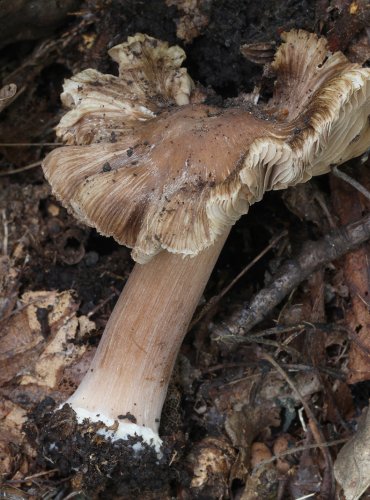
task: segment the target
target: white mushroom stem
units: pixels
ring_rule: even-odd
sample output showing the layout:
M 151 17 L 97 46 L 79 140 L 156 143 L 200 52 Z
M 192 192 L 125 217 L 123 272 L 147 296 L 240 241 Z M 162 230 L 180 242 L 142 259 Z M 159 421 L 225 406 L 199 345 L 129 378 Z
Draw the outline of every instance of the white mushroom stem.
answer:
M 103 336 L 89 370 L 77 390 L 67 401 L 76 412 L 80 421 L 87 417 L 95 421 L 103 421 L 109 425 L 119 421 L 119 428 L 109 435 L 114 439 L 125 438 L 131 435 L 142 435 L 145 441 L 150 442 L 158 449 L 159 445 L 158 431 L 161 412 L 174 364 L 180 347 L 194 312 L 227 236 L 228 231 L 213 245 L 193 258 L 176 255 L 163 251 L 145 265 L 136 264 L 107 324 Z M 129 414 L 136 418 L 134 423 L 118 417 Z

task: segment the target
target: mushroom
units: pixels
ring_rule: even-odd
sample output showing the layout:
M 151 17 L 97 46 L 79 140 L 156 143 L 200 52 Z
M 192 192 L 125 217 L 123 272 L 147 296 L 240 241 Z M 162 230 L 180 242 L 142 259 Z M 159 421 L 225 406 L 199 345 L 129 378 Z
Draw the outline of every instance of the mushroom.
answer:
M 67 401 L 76 413 L 78 421 L 104 422 L 106 435 L 112 440 L 136 437 L 159 451 L 161 443 L 158 433 L 161 411 L 175 359 L 192 316 L 231 226 L 268 190 L 283 189 L 329 171 L 331 164 L 340 164 L 363 153 L 370 145 L 370 70 L 349 62 L 341 52 L 329 53 L 325 39 L 301 30 L 285 33 L 271 66 L 277 77 L 273 97 L 263 106 L 257 107 L 239 100 L 223 108 L 206 104 L 206 93 L 194 84 L 181 65 L 185 57 L 183 50 L 142 34 L 129 37 L 128 41 L 109 50 L 109 55 L 119 64 L 119 76 L 107 75 L 89 68 L 66 81 L 61 98 L 68 110 L 57 127 L 57 135 L 68 145 L 50 152 L 43 164 L 45 175 L 59 201 L 80 221 L 132 248 L 132 257 L 137 263 L 111 315 L 91 366 L 77 390 Z

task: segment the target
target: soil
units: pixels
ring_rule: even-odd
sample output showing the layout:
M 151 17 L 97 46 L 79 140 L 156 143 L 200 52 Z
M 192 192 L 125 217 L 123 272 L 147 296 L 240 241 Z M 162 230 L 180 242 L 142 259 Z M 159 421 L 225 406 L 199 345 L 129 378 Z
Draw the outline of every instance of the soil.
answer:
M 63 79 L 87 67 L 116 74 L 116 69 L 106 50 L 139 31 L 183 47 L 187 54 L 186 66 L 191 77 L 207 89 L 213 104 L 221 105 L 260 86 L 261 99 L 269 98 L 274 81 L 261 65 L 246 59 L 239 50 L 242 44 L 279 43 L 281 32 L 299 27 L 328 37 L 330 46 L 367 65 L 370 54 L 363 39 L 370 24 L 365 4 L 342 0 L 208 0 L 188 1 L 88 0 L 58 22 L 51 33 L 32 31 L 32 37 L 14 21 L 14 36 L 0 51 L 0 73 L 3 83 L 16 83 L 21 94 L 0 114 L 0 205 L 2 254 L 0 258 L 0 338 L 5 346 L 0 353 L 0 421 L 4 424 L 0 434 L 0 498 L 62 498 L 163 499 L 253 498 L 245 492 L 254 492 L 258 498 L 296 498 L 312 493 L 327 499 L 332 469 L 314 446 L 313 430 L 302 428 L 301 401 L 264 358 L 264 351 L 274 355 L 293 378 L 314 410 L 326 441 L 345 439 L 355 430 L 361 410 L 368 404 L 369 376 L 349 380 L 347 369 L 349 338 L 345 325 L 359 326 L 353 318 L 350 279 L 353 262 L 335 262 L 306 281 L 257 328 L 262 332 L 281 325 L 284 333 L 271 333 L 236 347 L 219 342 L 213 325 L 227 322 L 232 312 L 270 281 L 282 262 L 296 253 L 307 239 L 317 240 L 339 223 L 332 196 L 342 201 L 343 192 L 325 177 L 287 193 L 270 192 L 234 227 L 205 291 L 203 304 L 219 292 L 280 233 L 286 235 L 191 329 L 182 347 L 163 412 L 161 428 L 166 447 L 161 464 L 150 448 L 135 457 L 131 452 L 132 443 L 113 443 L 96 439 L 94 425 L 79 427 L 69 407 L 53 412 L 77 386 L 87 368 L 106 323 L 133 265 L 128 250 L 77 222 L 53 197 L 39 167 L 21 169 L 42 160 L 55 143 L 54 128 L 64 113 L 60 101 Z M 296 452 L 252 474 L 253 443 L 264 443 L 269 453 L 276 453 L 275 444 L 282 436 L 291 447 L 307 446 L 306 452 Z M 368 162 L 363 162 L 361 183 L 368 183 Z M 361 197 L 357 217 L 369 209 Z M 335 456 L 341 445 L 333 445 L 329 452 Z M 349 166 L 356 177 L 357 159 Z M 311 332 L 305 323 L 321 325 Z M 352 3 L 356 3 L 356 12 L 349 11 Z
M 74 410 L 67 404 L 60 409 L 56 409 L 54 401 L 49 397 L 36 407 L 25 427 L 25 431 L 30 440 L 37 434 L 38 438 L 35 444 L 38 449 L 37 463 L 44 468 L 53 463 L 63 476 L 73 476 L 73 487 L 84 492 L 89 497 L 93 497 L 101 492 L 105 495 L 133 497 L 143 491 L 143 483 L 146 489 L 158 495 L 176 478 L 176 468 L 168 468 L 169 457 L 173 451 L 164 444 L 161 451 L 162 456 L 159 458 L 154 448 L 143 442 L 141 438 L 133 437 L 125 441 L 121 440 L 114 442 L 99 435 L 99 431 L 107 429 L 102 423 L 93 423 L 87 420 L 83 424 L 78 424 Z M 141 450 L 135 452 L 132 447 L 140 443 Z

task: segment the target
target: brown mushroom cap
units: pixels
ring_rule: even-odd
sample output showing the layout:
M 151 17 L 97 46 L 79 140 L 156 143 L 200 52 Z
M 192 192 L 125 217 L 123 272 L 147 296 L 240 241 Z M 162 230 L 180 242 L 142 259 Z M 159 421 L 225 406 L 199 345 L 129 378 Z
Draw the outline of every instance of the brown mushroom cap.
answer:
M 64 104 L 71 108 L 58 125 L 56 133 L 71 146 L 59 148 L 48 155 L 44 163 L 45 174 L 58 198 L 78 219 L 133 249 L 133 258 L 144 263 L 163 248 L 175 253 L 195 255 L 213 243 L 226 227 L 232 224 L 269 190 L 286 188 L 329 170 L 331 164 L 339 164 L 364 152 L 370 145 L 370 70 L 351 63 L 341 53 L 329 54 L 325 40 L 303 31 L 292 31 L 283 35 L 285 41 L 277 51 L 272 67 L 277 77 L 274 95 L 261 114 L 242 107 L 217 108 L 203 104 L 191 104 L 193 84 L 181 64 L 185 56 L 182 50 L 141 34 L 129 38 L 127 42 L 111 49 L 109 53 L 119 64 L 119 78 L 88 69 L 66 81 L 62 98 Z

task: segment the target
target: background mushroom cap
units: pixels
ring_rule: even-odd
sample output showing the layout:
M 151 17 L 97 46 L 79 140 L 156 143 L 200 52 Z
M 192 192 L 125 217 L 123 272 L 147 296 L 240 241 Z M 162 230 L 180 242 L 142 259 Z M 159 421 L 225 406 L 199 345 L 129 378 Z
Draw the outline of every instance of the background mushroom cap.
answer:
M 326 40 L 303 31 L 294 31 L 283 34 L 284 42 L 278 50 L 271 68 L 276 72 L 276 83 L 273 97 L 262 110 L 253 112 L 242 106 L 222 108 L 190 103 L 194 86 L 185 69 L 180 67 L 185 55 L 182 50 L 141 34 L 129 38 L 127 42 L 111 49 L 109 53 L 119 64 L 119 76 L 105 75 L 89 68 L 65 82 L 62 100 L 70 108 L 57 127 L 57 134 L 71 146 L 59 148 L 48 155 L 44 163 L 44 172 L 58 198 L 78 219 L 133 249 L 133 258 L 139 262 L 145 262 L 162 249 L 185 255 L 195 255 L 208 246 L 269 190 L 286 188 L 329 170 L 331 164 L 339 164 L 365 151 L 370 145 L 369 115 L 370 111 L 370 70 L 351 63 L 340 53 L 328 54 Z

